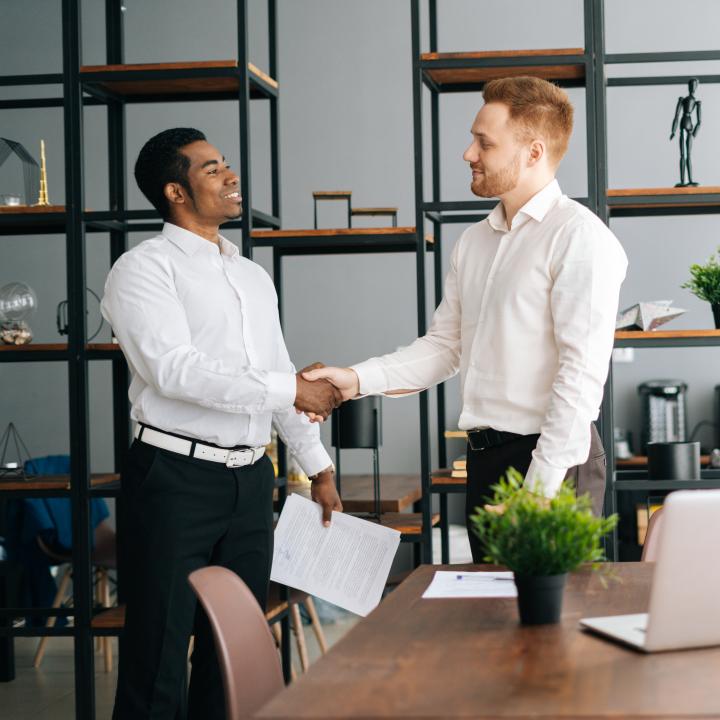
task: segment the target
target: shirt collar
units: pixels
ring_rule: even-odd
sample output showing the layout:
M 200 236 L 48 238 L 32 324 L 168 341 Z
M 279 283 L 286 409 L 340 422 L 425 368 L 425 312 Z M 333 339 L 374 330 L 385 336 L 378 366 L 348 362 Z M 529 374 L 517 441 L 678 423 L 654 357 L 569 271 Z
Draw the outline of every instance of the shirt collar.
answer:
M 168 222 L 165 222 L 162 231 L 162 235 L 172 242 L 188 256 L 193 256 L 199 251 L 209 252 L 214 252 L 216 247 L 213 243 L 202 237 L 188 230 Z M 219 236 L 220 242 L 220 252 L 231 257 L 235 255 L 239 254 L 238 248 L 232 243 L 222 236 Z
M 534 219 L 538 222 L 542 221 L 547 213 L 557 200 L 562 194 L 557 178 L 553 180 L 533 196 L 521 207 L 516 216 L 514 227 L 517 227 L 517 216 L 522 214 Z M 502 202 L 496 205 L 488 216 L 488 222 L 494 230 L 504 232 L 508 231 L 504 208 Z

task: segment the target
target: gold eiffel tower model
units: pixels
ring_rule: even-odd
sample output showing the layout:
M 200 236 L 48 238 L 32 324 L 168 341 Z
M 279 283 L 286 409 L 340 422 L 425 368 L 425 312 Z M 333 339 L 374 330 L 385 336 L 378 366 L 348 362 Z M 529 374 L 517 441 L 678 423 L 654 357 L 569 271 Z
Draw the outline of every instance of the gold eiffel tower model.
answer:
M 35 206 L 50 206 L 50 203 L 48 199 L 47 184 L 46 159 L 45 152 L 45 145 L 44 140 L 41 140 L 41 157 L 40 180 L 39 198 Z

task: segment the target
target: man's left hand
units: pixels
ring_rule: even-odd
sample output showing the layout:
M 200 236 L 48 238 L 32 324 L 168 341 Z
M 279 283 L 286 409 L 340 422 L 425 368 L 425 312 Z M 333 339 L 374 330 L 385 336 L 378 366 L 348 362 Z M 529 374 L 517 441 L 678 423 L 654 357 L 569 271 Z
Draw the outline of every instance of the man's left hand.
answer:
M 320 473 L 311 480 L 311 499 L 322 506 L 322 521 L 324 526 L 328 527 L 331 522 L 332 511 L 342 512 L 343 507 L 335 485 L 334 472 L 333 468 L 328 468 Z

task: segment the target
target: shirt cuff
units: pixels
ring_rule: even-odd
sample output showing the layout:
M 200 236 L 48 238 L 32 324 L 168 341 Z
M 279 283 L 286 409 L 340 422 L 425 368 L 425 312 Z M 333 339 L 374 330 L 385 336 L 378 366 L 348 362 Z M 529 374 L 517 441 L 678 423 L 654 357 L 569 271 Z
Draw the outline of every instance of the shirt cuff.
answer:
M 384 393 L 387 389 L 387 381 L 384 369 L 378 359 L 371 359 L 350 367 L 355 371 L 359 380 L 359 391 L 360 395 L 371 395 Z
M 314 476 L 333 465 L 331 458 L 321 443 L 318 440 L 318 444 L 300 453 L 295 455 L 296 460 L 308 477 Z
M 297 382 L 295 374 L 272 371 L 267 371 L 267 394 L 265 400 L 265 407 L 266 411 L 278 412 L 290 409 L 293 406 L 297 392 Z
M 551 498 L 555 496 L 559 490 L 561 485 L 567 474 L 568 469 L 554 467 L 533 458 L 530 465 L 524 480 L 524 487 L 529 491 L 547 498 Z

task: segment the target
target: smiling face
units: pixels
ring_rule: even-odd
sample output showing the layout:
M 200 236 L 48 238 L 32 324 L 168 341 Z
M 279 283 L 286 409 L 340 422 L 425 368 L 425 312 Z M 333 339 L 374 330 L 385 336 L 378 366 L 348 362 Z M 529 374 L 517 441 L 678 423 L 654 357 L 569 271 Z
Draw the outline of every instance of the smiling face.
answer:
M 166 196 L 177 214 L 189 220 L 209 226 L 218 226 L 226 221 L 239 218 L 242 214 L 242 198 L 239 188 L 239 178 L 226 162 L 224 156 L 212 145 L 205 140 L 194 142 L 183 147 L 179 151 L 190 161 L 187 178 L 191 193 L 181 183 L 168 183 L 165 189 Z
M 496 102 L 491 102 L 484 105 L 478 113 L 471 129 L 472 141 L 464 153 L 463 158 L 470 166 L 472 174 L 471 189 L 474 194 L 480 197 L 499 197 L 517 187 L 524 165 L 524 159 L 527 153 L 527 146 L 518 140 L 517 133 L 512 123 L 507 105 Z

